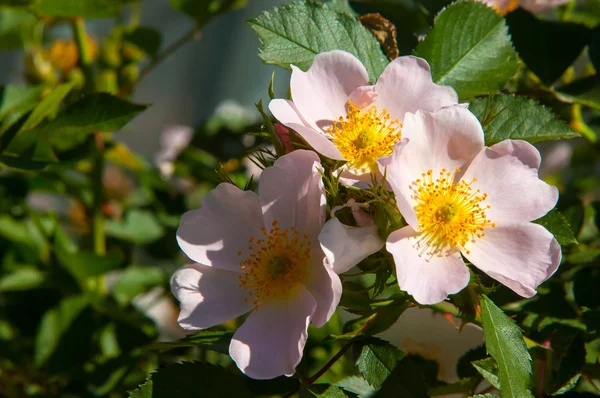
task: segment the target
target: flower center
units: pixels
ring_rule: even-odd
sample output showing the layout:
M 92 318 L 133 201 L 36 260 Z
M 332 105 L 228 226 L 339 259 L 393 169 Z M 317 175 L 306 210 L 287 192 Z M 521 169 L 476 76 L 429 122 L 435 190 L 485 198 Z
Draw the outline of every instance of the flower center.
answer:
M 490 226 L 494 229 L 495 223 L 488 219 L 485 212 L 491 206 L 482 204 L 486 199 L 488 195 L 472 188 L 471 184 L 477 180 L 475 178 L 470 183 L 462 180 L 455 182 L 455 178 L 460 169 L 456 169 L 454 174 L 443 168 L 437 179 L 433 179 L 433 171 L 429 170 L 422 174 L 422 179 L 418 179 L 411 184 L 412 198 L 416 201 L 415 210 L 419 226 L 419 232 L 417 240 L 417 249 L 423 254 L 430 256 L 443 256 L 455 250 L 464 249 L 467 242 L 484 236 L 484 228 Z M 467 255 L 471 252 L 465 249 Z
M 261 228 L 262 234 L 260 238 L 250 237 L 247 249 L 247 255 L 243 255 L 242 251 L 238 251 L 238 256 L 243 257 L 239 264 L 244 272 L 239 276 L 240 284 L 248 293 L 256 309 L 269 299 L 284 296 L 289 293 L 304 279 L 311 254 L 310 243 L 307 235 L 302 235 L 293 228 L 282 230 L 278 225 L 277 221 L 273 221 L 271 230 L 267 231 L 265 227 Z
M 345 118 L 341 117 L 327 130 L 333 143 L 337 146 L 343 156 L 348 162 L 349 169 L 358 174 L 370 172 L 378 172 L 377 159 L 390 155 L 393 151 L 395 143 L 400 140 L 402 124 L 397 120 L 392 120 L 388 112 L 384 108 L 380 113 L 374 105 L 365 111 L 360 109 L 348 101 L 348 112 Z

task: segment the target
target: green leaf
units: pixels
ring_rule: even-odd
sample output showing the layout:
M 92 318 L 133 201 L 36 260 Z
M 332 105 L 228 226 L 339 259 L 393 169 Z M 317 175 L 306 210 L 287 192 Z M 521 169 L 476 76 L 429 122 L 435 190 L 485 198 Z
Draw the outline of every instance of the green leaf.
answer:
M 160 238 L 164 233 L 164 229 L 158 222 L 153 214 L 148 211 L 134 209 L 128 212 L 123 221 L 112 220 L 108 220 L 106 224 L 106 231 L 108 235 L 124 240 L 139 244 L 148 244 Z
M 28 244 L 29 242 L 29 234 L 27 228 L 23 222 L 16 220 L 10 216 L 5 214 L 0 214 L 0 237 L 3 237 L 9 241 Z
M 485 137 L 485 143 L 487 147 L 506 139 L 516 139 L 523 140 L 533 143 L 544 141 L 580 137 L 559 119 L 553 112 L 530 99 L 520 96 L 498 94 L 490 97 L 475 99 L 469 106 L 469 110 L 475 114 L 483 125 Z
M 335 383 L 336 386 L 340 387 L 346 391 L 348 391 L 358 395 L 359 398 L 366 398 L 372 396 L 376 391 L 365 379 L 359 376 L 349 376 Z
M 134 30 L 125 34 L 124 39 L 128 42 L 133 44 L 143 51 L 149 56 L 154 58 L 157 54 L 160 48 L 162 39 L 160 32 L 155 29 L 147 27 L 139 27 Z
M 434 396 L 446 395 L 453 394 L 467 394 L 471 392 L 476 388 L 480 381 L 480 379 L 475 377 L 470 378 L 466 378 L 450 384 L 445 384 L 435 387 L 429 389 L 428 391 L 429 395 Z
M 404 357 L 404 353 L 396 347 L 382 340 L 376 339 L 364 346 L 359 357 L 355 363 L 359 371 L 364 377 L 366 381 L 376 389 L 379 389 L 386 379 L 391 375 L 398 363 Z
M 379 391 L 375 394 L 374 398 L 395 398 L 399 397 L 406 398 L 428 398 L 427 387 L 424 376 L 420 368 L 414 364 L 410 358 L 404 358 L 396 367 L 390 376 L 386 380 Z
M 79 16 L 87 18 L 107 18 L 116 16 L 120 10 L 122 0 L 87 0 L 83 1 L 79 0 L 39 0 L 37 8 L 40 13 L 50 16 L 59 17 L 75 17 Z
M 567 85 L 556 89 L 556 93 L 559 98 L 567 102 L 585 105 L 595 109 L 600 110 L 600 75 L 595 75 L 583 79 L 577 80 Z
M 17 9 L 0 9 L 0 50 L 12 50 L 28 46 L 31 41 L 35 22 L 36 22 L 35 16 L 25 11 Z
M 303 397 L 331 398 L 348 398 L 349 396 L 339 387 L 327 384 L 320 384 L 304 385 L 300 392 L 300 396 Z M 351 396 L 354 397 L 354 395 Z
M 61 344 L 64 351 L 71 351 L 68 346 L 74 342 L 63 340 L 75 322 L 89 305 L 89 301 L 87 297 L 83 296 L 72 296 L 64 299 L 57 306 L 46 312 L 42 318 L 36 337 L 35 362 L 37 366 L 41 366 L 46 363 L 57 350 Z M 74 344 L 72 348 L 77 348 Z M 88 355 L 84 351 L 83 355 Z
M 123 273 L 116 282 L 112 291 L 113 294 L 116 300 L 122 304 L 130 303 L 133 298 L 139 294 L 149 290 L 153 287 L 168 281 L 162 269 L 158 267 L 135 267 L 129 267 L 123 271 Z
M 7 85 L 2 87 L 0 94 L 0 133 L 5 130 L 13 123 L 35 107 L 42 92 L 43 88 L 42 86 L 31 86 Z
M 147 382 L 142 385 L 137 389 L 133 391 L 129 391 L 128 393 L 130 398 L 152 398 L 153 388 L 153 384 L 152 380 L 148 380 Z
M 434 26 L 423 41 L 418 44 L 415 54 L 424 58 L 430 63 L 433 78 L 436 83 L 454 87 L 463 101 L 478 95 L 487 94 L 503 88 L 507 80 L 513 76 L 517 69 L 516 54 L 511 44 L 508 29 L 503 18 L 491 8 L 482 3 L 461 1 L 452 4 L 442 10 L 435 20 Z
M 590 60 L 594 66 L 596 71 L 600 71 L 600 26 L 596 26 L 596 28 L 592 31 L 590 40 L 588 46 L 588 52 Z
M 61 136 L 67 134 L 83 134 L 97 132 L 112 132 L 120 129 L 139 114 L 149 107 L 146 105 L 135 104 L 115 96 L 105 93 L 92 93 L 71 104 L 52 121 L 43 125 L 36 129 L 40 133 L 46 133 L 52 136 Z
M 565 217 L 557 210 L 553 209 L 541 218 L 534 221 L 536 223 L 543 226 L 554 235 L 558 242 L 562 245 L 576 244 L 577 241 Z
M 363 313 L 372 311 L 369 300 L 369 295 L 367 289 L 357 282 L 349 281 L 343 282 L 343 290 L 339 305 L 346 308 L 352 312 L 354 311 Z
M 82 285 L 88 278 L 104 274 L 109 271 L 118 268 L 124 261 L 124 254 L 119 250 L 111 250 L 104 256 L 94 254 L 96 253 L 81 251 L 83 252 L 70 253 L 56 245 L 56 253 L 58 258 L 63 265 L 76 280 Z
M 31 4 L 33 0 L 0 0 L 0 7 L 24 7 Z
M 492 357 L 472 362 L 473 367 L 494 387 L 500 389 L 500 384 L 498 376 L 498 366 L 496 362 Z
M 496 361 L 499 371 L 499 380 L 501 387 L 502 396 L 508 398 L 519 398 L 532 397 L 530 390 L 532 369 L 531 364 L 531 358 L 519 327 L 512 319 L 507 316 L 486 296 L 482 295 L 480 301 L 482 312 L 481 316 L 485 342 L 487 350 Z
M 199 26 L 206 24 L 211 19 L 219 14 L 235 10 L 243 7 L 247 4 L 247 0 L 205 0 L 201 1 L 195 0 L 170 0 L 172 7 L 194 19 Z
M 539 20 L 533 15 L 520 8 L 506 16 L 513 43 L 517 51 L 530 70 L 534 73 L 545 83 L 549 85 L 559 78 L 568 67 L 572 65 L 587 44 L 590 36 L 590 30 L 583 25 L 563 22 Z
M 34 266 L 27 266 L 26 267 L 22 267 L 0 278 L 0 292 L 17 291 L 34 289 L 42 284 L 46 279 L 46 275 Z
M 253 395 L 245 386 L 242 378 L 233 374 L 222 368 L 208 363 L 191 363 L 187 362 L 160 369 L 151 374 L 151 381 L 147 382 L 141 389 L 130 393 L 130 396 L 149 398 L 192 397 L 229 398 L 234 397 L 238 398 L 253 397 Z
M 374 82 L 384 69 L 388 63 L 387 59 L 374 36 L 356 19 L 345 13 L 338 13 L 320 4 L 307 1 L 305 2 L 296 2 L 281 6 L 256 18 L 249 21 L 250 25 L 258 34 L 262 43 L 260 56 L 265 63 L 278 65 L 287 69 L 291 69 L 290 65 L 294 65 L 303 70 L 307 70 L 318 53 L 334 50 L 343 50 L 354 54 L 363 64 L 369 73 L 369 79 Z
M 52 92 L 43 98 L 35 108 L 21 127 L 19 131 L 29 130 L 35 127 L 46 118 L 55 116 L 66 95 L 72 90 L 73 86 L 71 83 L 65 83 L 54 88 Z

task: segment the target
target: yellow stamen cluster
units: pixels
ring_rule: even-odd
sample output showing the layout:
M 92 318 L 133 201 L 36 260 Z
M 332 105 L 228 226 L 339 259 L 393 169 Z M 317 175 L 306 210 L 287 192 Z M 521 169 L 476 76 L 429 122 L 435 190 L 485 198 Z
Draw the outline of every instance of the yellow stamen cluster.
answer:
M 248 243 L 247 251 L 248 255 L 242 256 L 245 251 L 239 251 L 237 255 L 244 258 L 240 262 L 241 268 L 244 272 L 239 276 L 240 284 L 248 293 L 252 302 L 256 309 L 268 299 L 283 296 L 289 293 L 304 279 L 311 254 L 310 243 L 307 235 L 301 235 L 295 228 L 281 229 L 275 220 L 268 232 L 265 227 L 261 228 L 263 236 L 259 238 L 251 237 Z
M 348 162 L 348 166 L 351 171 L 361 174 L 378 171 L 377 159 L 390 155 L 393 151 L 395 143 L 400 141 L 402 124 L 397 120 L 392 120 L 388 112 L 384 108 L 380 113 L 375 106 L 370 107 L 367 111 L 359 109 L 349 101 L 347 114 L 345 118 L 341 117 L 328 130 L 331 139 Z
M 419 234 L 417 239 L 417 248 L 422 255 L 433 256 L 442 256 L 457 249 L 465 249 L 467 254 L 471 253 L 464 248 L 468 241 L 484 237 L 484 229 L 489 226 L 496 227 L 495 223 L 488 219 L 485 212 L 491 206 L 482 204 L 486 199 L 488 195 L 472 188 L 472 184 L 476 179 L 469 182 L 461 180 L 455 183 L 456 175 L 461 170 L 457 168 L 453 174 L 443 168 L 438 178 L 434 179 L 432 169 L 422 174 L 422 179 L 418 179 L 411 184 L 412 198 L 416 201 L 415 210 L 418 221 Z

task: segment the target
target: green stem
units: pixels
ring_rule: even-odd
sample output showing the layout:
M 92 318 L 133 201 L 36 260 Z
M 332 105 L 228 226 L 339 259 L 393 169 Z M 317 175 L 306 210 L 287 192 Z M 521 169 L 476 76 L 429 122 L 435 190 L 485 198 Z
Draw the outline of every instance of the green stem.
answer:
M 96 133 L 95 137 L 96 151 L 94 162 L 94 166 L 92 174 L 93 194 L 93 230 L 94 250 L 97 255 L 106 255 L 105 217 L 102 208 L 104 197 L 103 175 L 104 167 L 104 139 L 101 133 Z
M 80 17 L 76 17 L 71 20 L 71 25 L 75 42 L 77 46 L 79 57 L 79 63 L 86 80 L 86 87 L 93 87 L 93 77 L 91 52 L 89 48 L 88 43 L 84 19 Z
M 594 130 L 590 128 L 584 120 L 581 111 L 581 104 L 573 104 L 572 109 L 572 116 L 571 127 L 572 127 L 591 143 L 595 144 L 597 141 L 597 136 Z

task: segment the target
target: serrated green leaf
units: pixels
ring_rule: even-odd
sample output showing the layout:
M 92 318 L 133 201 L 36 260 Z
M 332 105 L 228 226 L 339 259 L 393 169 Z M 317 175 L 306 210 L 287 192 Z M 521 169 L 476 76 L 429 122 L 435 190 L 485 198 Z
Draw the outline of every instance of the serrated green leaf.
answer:
M 164 228 L 158 222 L 153 214 L 148 211 L 135 209 L 130 211 L 125 215 L 125 219 L 121 221 L 113 220 L 108 220 L 106 224 L 106 231 L 108 235 L 124 240 L 139 244 L 148 244 L 160 238 L 164 232 Z
M 503 87 L 508 79 L 514 75 L 517 69 L 516 54 L 512 47 L 504 19 L 490 7 L 478 2 L 459 1 L 450 5 L 440 12 L 435 21 L 434 26 L 423 41 L 417 46 L 415 54 L 426 59 L 430 63 L 433 78 L 436 83 L 454 87 L 462 100 L 467 100 L 475 96 L 495 92 Z
M 424 376 L 421 369 L 412 362 L 410 358 L 405 358 L 398 364 L 390 376 L 386 380 L 379 391 L 375 394 L 374 398 L 395 398 L 399 397 L 406 398 L 428 398 L 427 388 Z
M 530 99 L 519 96 L 498 94 L 491 97 L 475 99 L 469 106 L 469 110 L 475 114 L 483 125 L 485 137 L 485 143 L 487 147 L 506 139 L 516 139 L 523 140 L 533 143 L 544 141 L 580 137 L 556 116 L 553 112 Z
M 49 16 L 60 17 L 76 17 L 78 16 L 88 18 L 107 18 L 116 16 L 120 10 L 122 0 L 39 0 L 38 4 L 36 8 L 41 13 Z
M 300 396 L 303 397 L 331 398 L 344 398 L 355 397 L 355 394 L 348 395 L 339 387 L 332 385 L 318 383 L 320 384 L 305 385 L 304 388 L 300 392 Z
M 199 26 L 206 24 L 211 19 L 219 14 L 235 10 L 243 7 L 247 4 L 247 0 L 205 0 L 201 1 L 195 0 L 170 0 L 172 7 L 194 19 Z
M 500 384 L 498 376 L 498 367 L 496 361 L 492 358 L 488 358 L 472 362 L 473 367 L 494 387 L 500 389 Z
M 365 379 L 359 376 L 349 376 L 335 383 L 336 386 L 340 387 L 346 391 L 348 391 L 358 395 L 359 398 L 367 398 L 373 395 L 376 391 Z
M 387 59 L 374 36 L 356 19 L 345 13 L 338 13 L 320 4 L 309 1 L 286 4 L 249 21 L 250 26 L 256 31 L 262 42 L 260 56 L 265 63 L 278 65 L 287 69 L 293 64 L 303 70 L 307 70 L 318 53 L 334 50 L 343 50 L 354 54 L 363 64 L 369 73 L 369 79 L 374 82 L 388 64 Z
M 532 397 L 530 389 L 531 383 L 531 358 L 519 327 L 512 319 L 507 316 L 486 296 L 482 295 L 480 300 L 482 324 L 484 331 L 484 337 L 487 350 L 496 361 L 499 371 L 498 375 L 501 388 L 502 396 L 508 398 L 521 398 Z
M 28 46 L 32 39 L 33 28 L 36 21 L 35 16 L 23 10 L 17 9 L 0 9 L 0 50 L 12 50 Z
M 37 268 L 32 266 L 24 266 L 0 278 L 0 292 L 17 291 L 28 290 L 36 288 L 44 282 L 47 276 Z
M 541 218 L 534 221 L 536 223 L 543 226 L 554 235 L 558 242 L 562 245 L 576 244 L 577 241 L 565 217 L 557 210 L 553 209 Z
M 546 84 L 551 84 L 559 78 L 564 72 L 578 57 L 588 42 L 590 34 L 590 29 L 581 24 L 554 21 L 540 20 L 533 15 L 521 9 L 517 9 L 506 17 L 513 43 L 518 53 L 530 70 L 534 73 Z
M 364 313 L 371 311 L 369 296 L 367 289 L 357 282 L 349 281 L 343 282 L 343 290 L 339 305 L 345 307 L 351 311 L 356 311 Z
M 34 128 L 46 118 L 55 116 L 62 102 L 67 95 L 73 88 L 73 84 L 69 83 L 65 83 L 57 86 L 49 94 L 42 98 L 42 99 L 34 109 L 25 122 L 21 127 L 19 131 L 20 132 Z
M 356 366 L 367 382 L 378 390 L 384 382 L 394 370 L 399 362 L 404 357 L 404 353 L 396 347 L 384 341 L 375 340 L 363 347 L 360 355 L 356 362 Z
M 456 382 L 448 384 L 444 384 L 436 387 L 430 388 L 428 391 L 429 395 L 434 396 L 446 395 L 453 394 L 463 394 L 471 392 L 476 388 L 480 381 L 480 378 L 473 377 L 469 378 L 461 379 Z
M 128 393 L 130 398 L 152 398 L 153 396 L 153 384 L 152 380 L 149 380 L 137 389 L 133 391 L 129 391 Z

